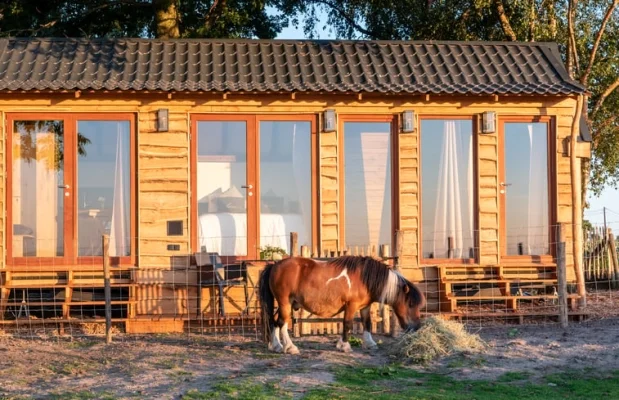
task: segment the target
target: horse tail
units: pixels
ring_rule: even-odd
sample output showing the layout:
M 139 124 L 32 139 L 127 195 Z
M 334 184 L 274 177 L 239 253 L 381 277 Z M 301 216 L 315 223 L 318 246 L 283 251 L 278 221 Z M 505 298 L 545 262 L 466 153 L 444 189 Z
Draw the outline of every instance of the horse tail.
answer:
M 259 283 L 259 298 L 261 306 L 261 316 L 263 327 L 263 338 L 268 344 L 275 324 L 274 307 L 275 309 L 273 293 L 270 288 L 270 280 L 272 269 L 275 264 L 268 264 L 260 274 Z

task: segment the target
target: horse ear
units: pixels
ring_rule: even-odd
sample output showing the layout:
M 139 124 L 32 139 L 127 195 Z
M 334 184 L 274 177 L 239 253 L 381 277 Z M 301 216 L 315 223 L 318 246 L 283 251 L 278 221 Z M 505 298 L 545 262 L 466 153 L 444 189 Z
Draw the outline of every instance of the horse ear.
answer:
M 408 285 L 404 285 L 404 289 L 403 290 L 405 294 L 408 294 L 410 289 Z

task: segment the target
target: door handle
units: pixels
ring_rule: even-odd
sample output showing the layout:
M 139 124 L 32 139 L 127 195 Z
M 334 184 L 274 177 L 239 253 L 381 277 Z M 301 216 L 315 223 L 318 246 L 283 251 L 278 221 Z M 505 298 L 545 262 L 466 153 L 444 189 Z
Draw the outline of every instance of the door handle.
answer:
M 66 184 L 67 185 L 59 185 L 58 188 L 66 189 L 70 189 L 70 185 Z
M 250 185 L 245 185 L 241 186 L 242 188 L 249 189 L 253 189 L 253 185 L 249 184 Z
M 513 185 L 509 183 L 507 184 L 503 182 L 501 182 L 500 185 L 504 187 L 510 186 Z

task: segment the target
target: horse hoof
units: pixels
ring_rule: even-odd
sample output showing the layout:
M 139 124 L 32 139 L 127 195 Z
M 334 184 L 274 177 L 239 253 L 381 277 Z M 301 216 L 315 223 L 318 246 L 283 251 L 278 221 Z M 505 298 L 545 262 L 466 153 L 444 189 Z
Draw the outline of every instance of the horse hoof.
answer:
M 281 344 L 274 345 L 270 344 L 269 343 L 268 349 L 273 352 L 280 353 L 283 351 L 283 348 Z
M 297 346 L 293 345 L 287 347 L 284 352 L 292 355 L 298 355 L 300 352 Z

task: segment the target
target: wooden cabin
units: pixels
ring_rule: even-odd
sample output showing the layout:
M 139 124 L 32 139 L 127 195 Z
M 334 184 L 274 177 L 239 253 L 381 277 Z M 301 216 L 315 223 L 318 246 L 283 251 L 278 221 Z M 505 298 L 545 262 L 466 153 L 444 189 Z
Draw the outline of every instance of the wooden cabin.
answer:
M 103 316 L 103 235 L 108 235 L 114 317 L 144 331 L 173 328 L 143 321 L 193 321 L 219 312 L 215 290 L 198 284 L 207 278 L 198 254 L 217 253 L 225 265 L 243 262 L 256 284 L 262 257 L 272 251 L 291 254 L 291 231 L 312 255 L 370 253 L 387 244 L 404 274 L 425 288 L 429 311 L 454 312 L 469 295 L 466 289 L 484 283 L 494 294 L 477 293 L 478 300 L 491 298 L 515 309 L 524 283 L 551 286 L 556 282 L 556 227 L 562 223 L 565 241 L 572 243 L 572 193 L 581 189 L 572 185 L 569 145 L 578 97 L 587 89 L 569 78 L 554 43 L 262 40 L 30 39 L 0 39 L 1 196 L 0 231 L 0 319 L 7 323 L 43 309 L 54 318 L 67 321 L 84 312 L 93 317 Z M 241 287 L 225 291 L 228 315 L 237 315 L 245 309 Z M 590 133 L 578 130 L 577 162 L 590 156 Z M 577 282 L 571 243 L 567 248 L 568 282 Z

